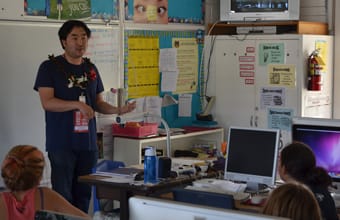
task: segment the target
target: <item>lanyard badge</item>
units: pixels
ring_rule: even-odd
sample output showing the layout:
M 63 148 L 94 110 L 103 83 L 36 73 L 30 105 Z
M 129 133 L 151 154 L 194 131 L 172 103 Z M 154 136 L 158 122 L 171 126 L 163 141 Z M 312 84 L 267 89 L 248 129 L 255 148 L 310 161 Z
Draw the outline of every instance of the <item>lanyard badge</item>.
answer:
M 85 116 L 81 111 L 77 110 L 78 111 L 74 111 L 74 117 L 73 115 L 74 121 L 74 132 L 79 133 L 87 133 L 88 131 L 88 120 Z M 82 93 L 79 97 L 79 101 L 86 103 L 86 98 Z

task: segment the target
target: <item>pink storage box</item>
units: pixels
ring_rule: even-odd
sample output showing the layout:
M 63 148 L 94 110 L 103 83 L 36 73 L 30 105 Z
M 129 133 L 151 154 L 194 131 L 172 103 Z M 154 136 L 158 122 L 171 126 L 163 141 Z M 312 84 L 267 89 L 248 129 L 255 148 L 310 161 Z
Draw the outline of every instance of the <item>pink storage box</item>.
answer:
M 158 124 L 156 123 L 150 123 L 140 122 L 141 127 L 123 126 L 119 124 L 113 124 L 113 128 L 112 133 L 114 136 L 119 136 L 130 137 L 141 138 L 150 136 L 154 136 L 158 134 Z

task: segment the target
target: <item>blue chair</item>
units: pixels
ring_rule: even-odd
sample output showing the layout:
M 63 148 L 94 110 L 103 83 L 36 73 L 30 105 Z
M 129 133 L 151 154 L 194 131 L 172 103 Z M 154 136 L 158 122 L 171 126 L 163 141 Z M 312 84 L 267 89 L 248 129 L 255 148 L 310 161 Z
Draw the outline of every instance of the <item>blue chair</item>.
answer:
M 125 167 L 125 166 L 124 162 L 118 161 L 107 160 L 103 160 L 99 162 L 93 170 L 93 174 L 94 173 L 97 171 L 105 172 L 109 172 L 119 167 Z M 93 212 L 100 211 L 100 204 L 98 199 L 97 198 L 96 194 L 96 190 L 95 186 L 92 187 L 93 203 Z

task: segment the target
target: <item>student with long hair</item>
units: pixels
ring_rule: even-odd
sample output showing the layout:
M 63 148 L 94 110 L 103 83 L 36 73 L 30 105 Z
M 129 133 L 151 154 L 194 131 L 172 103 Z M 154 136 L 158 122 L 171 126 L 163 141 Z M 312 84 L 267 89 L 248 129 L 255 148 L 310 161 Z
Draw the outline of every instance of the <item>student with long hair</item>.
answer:
M 19 145 L 14 147 L 9 151 L 4 160 L 1 167 L 1 174 L 8 191 L 0 192 L 0 220 L 33 220 L 37 210 L 47 210 L 69 214 L 91 219 L 87 214 L 72 205 L 58 193 L 47 187 L 38 187 L 42 178 L 45 162 L 43 153 L 36 147 L 28 145 Z
M 338 218 L 334 201 L 328 189 L 332 185 L 332 180 L 325 169 L 316 165 L 316 161 L 315 156 L 313 152 L 308 145 L 300 142 L 293 142 L 282 149 L 279 159 L 278 165 L 278 169 L 280 176 L 283 181 L 288 182 L 296 181 L 305 184 L 313 192 L 315 197 L 318 202 L 324 220 L 337 220 Z
M 274 216 L 285 217 L 294 220 L 300 220 L 304 219 L 313 220 L 322 220 L 321 212 L 316 199 L 310 189 L 303 184 L 296 182 L 289 182 L 291 183 L 286 183 L 274 189 L 270 194 L 263 208 L 262 213 Z

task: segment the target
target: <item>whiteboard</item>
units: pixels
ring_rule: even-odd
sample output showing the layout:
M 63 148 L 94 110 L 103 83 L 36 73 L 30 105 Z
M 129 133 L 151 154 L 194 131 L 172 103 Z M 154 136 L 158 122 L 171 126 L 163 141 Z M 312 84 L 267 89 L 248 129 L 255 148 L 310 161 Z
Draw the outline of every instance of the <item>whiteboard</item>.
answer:
M 0 91 L 0 100 L 1 104 L 0 109 L 0 162 L 12 146 L 20 144 L 30 144 L 36 146 L 45 151 L 45 116 L 37 92 L 33 90 L 33 87 L 37 71 L 41 62 L 47 59 L 49 54 L 53 54 L 57 55 L 63 52 L 59 40 L 57 33 L 61 24 L 46 23 L 10 22 L 0 22 L 0 66 L 1 70 Z M 94 26 L 89 25 L 94 37 L 89 44 L 89 58 L 97 65 L 103 80 L 106 91 L 111 87 L 118 87 L 119 83 L 118 62 L 118 49 L 119 43 L 117 43 L 119 31 L 107 26 Z M 116 54 L 109 57 L 108 53 Z M 101 48 L 99 44 L 103 45 Z

